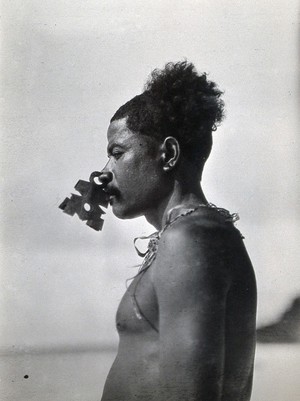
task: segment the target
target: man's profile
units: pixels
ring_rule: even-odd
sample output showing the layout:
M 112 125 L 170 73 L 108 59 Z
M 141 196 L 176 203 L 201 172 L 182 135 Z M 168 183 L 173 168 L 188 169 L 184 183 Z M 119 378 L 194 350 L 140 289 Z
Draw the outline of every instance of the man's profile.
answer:
M 100 177 L 105 186 L 114 215 L 122 219 L 144 216 L 158 231 L 150 237 L 149 247 L 142 266 L 125 293 L 117 311 L 116 324 L 120 339 L 118 353 L 106 381 L 102 401 L 245 401 L 250 400 L 255 346 L 256 288 L 253 270 L 240 233 L 233 225 L 236 216 L 208 202 L 200 185 L 203 168 L 212 148 L 212 132 L 221 121 L 224 107 L 220 92 L 215 83 L 208 80 L 206 74 L 199 75 L 192 64 L 185 62 L 167 63 L 163 70 L 154 70 L 143 92 L 120 107 L 112 118 L 108 130 L 108 152 L 109 160 Z

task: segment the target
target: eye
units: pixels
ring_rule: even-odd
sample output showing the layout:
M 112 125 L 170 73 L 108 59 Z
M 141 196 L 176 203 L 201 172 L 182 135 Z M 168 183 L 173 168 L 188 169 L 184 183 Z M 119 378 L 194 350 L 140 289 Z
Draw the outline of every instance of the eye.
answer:
M 123 152 L 119 151 L 115 150 L 117 151 L 113 151 L 111 155 L 111 156 L 117 160 L 123 155 Z
M 124 149 L 118 146 L 110 146 L 112 147 L 108 148 L 108 158 L 112 158 L 116 160 L 120 159 L 124 153 Z

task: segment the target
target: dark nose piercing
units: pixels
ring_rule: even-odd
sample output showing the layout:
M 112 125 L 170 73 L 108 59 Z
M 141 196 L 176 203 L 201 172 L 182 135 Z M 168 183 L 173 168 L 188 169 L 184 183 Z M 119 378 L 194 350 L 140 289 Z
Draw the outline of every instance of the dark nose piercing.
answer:
M 111 182 L 113 178 L 113 174 L 110 172 L 106 172 L 102 173 L 100 177 L 99 178 L 99 179 L 102 183 L 106 185 L 110 182 Z

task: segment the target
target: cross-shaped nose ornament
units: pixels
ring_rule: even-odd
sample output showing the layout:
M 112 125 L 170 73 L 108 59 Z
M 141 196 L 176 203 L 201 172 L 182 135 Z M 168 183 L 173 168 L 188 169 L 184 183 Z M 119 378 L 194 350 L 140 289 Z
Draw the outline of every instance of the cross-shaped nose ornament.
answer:
M 79 180 L 74 187 L 81 195 L 73 194 L 72 193 L 70 198 L 67 197 L 59 206 L 64 212 L 72 216 L 76 213 L 81 220 L 86 221 L 88 226 L 98 231 L 102 230 L 104 220 L 100 217 L 105 213 L 100 206 L 107 208 L 108 204 L 108 196 L 105 192 L 105 187 L 112 179 L 112 175 L 110 172 L 104 173 L 96 171 L 90 175 L 89 181 Z

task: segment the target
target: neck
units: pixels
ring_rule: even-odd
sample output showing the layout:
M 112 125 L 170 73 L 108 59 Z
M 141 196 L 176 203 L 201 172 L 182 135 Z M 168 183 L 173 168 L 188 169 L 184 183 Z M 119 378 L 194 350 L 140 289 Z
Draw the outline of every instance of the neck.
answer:
M 167 215 L 170 210 L 176 206 L 181 205 L 189 207 L 195 207 L 201 204 L 207 204 L 207 201 L 205 197 L 200 184 L 198 183 L 192 187 L 186 188 L 177 181 L 175 181 L 173 190 L 168 197 L 164 198 L 157 207 L 150 210 L 145 215 L 146 220 L 158 230 L 161 230 L 166 223 Z

